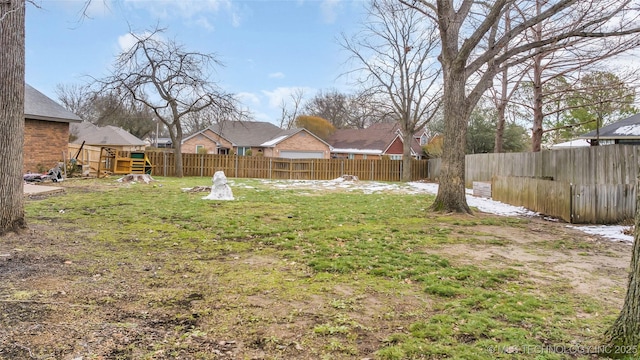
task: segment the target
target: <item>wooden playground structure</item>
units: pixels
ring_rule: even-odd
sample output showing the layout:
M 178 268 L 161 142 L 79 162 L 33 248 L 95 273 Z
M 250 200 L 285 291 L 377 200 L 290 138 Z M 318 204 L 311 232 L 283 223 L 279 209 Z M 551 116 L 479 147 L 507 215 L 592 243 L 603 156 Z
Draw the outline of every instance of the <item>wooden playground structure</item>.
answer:
M 136 150 L 127 151 L 112 147 L 82 146 L 74 144 L 69 144 L 69 154 L 75 153 L 75 157 L 71 160 L 83 176 L 98 177 L 98 178 L 113 175 L 142 174 L 151 174 L 153 166 L 144 151 Z

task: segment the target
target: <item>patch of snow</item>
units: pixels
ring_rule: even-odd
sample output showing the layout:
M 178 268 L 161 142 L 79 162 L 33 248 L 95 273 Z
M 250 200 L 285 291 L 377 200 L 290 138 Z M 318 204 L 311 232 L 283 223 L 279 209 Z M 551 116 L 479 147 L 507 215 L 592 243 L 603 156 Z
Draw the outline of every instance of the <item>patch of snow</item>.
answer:
M 584 232 L 588 234 L 599 235 L 609 239 L 616 240 L 633 243 L 635 237 L 627 235 L 622 232 L 629 227 L 626 226 L 614 225 L 567 225 L 568 227 L 576 229 Z
M 623 126 L 619 128 L 614 131 L 614 134 L 623 135 L 631 135 L 640 136 L 640 124 L 635 124 L 637 125 L 631 125 Z
M 466 193 L 467 205 L 478 208 L 480 211 L 503 216 L 536 216 L 538 214 L 523 207 L 519 207 L 502 203 L 491 199 L 476 197 L 469 193 L 469 189 L 466 189 Z M 410 182 L 409 185 L 415 188 L 424 190 L 426 192 L 433 194 L 437 194 L 438 188 L 438 184 L 432 183 L 426 183 Z

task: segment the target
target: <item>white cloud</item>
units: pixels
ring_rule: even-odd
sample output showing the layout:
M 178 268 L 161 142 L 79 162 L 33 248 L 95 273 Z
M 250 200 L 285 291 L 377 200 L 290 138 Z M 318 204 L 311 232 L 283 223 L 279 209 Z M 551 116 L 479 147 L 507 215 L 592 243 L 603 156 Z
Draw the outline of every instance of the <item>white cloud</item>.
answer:
M 281 79 L 285 77 L 284 73 L 280 72 L 274 72 L 276 73 L 272 73 L 268 74 L 269 79 L 270 78 Z
M 236 27 L 240 26 L 241 17 L 235 12 L 235 8 L 231 0 L 156 0 L 152 1 L 144 0 L 125 0 L 126 3 L 134 7 L 145 10 L 155 17 L 162 19 L 177 17 L 190 20 L 198 19 L 192 23 L 199 25 L 208 30 L 214 29 L 207 17 L 208 14 L 216 14 L 223 10 L 228 11 L 232 25 Z M 101 2 L 95 0 L 91 2 Z
M 214 27 L 209 21 L 206 17 L 201 17 L 196 20 L 195 19 L 195 24 L 209 31 L 213 31 L 214 29 Z
M 247 105 L 250 105 L 259 106 L 261 102 L 259 96 L 255 94 L 247 92 L 241 92 L 236 94 L 235 93 L 235 97 L 241 102 Z
M 149 32 L 143 32 L 143 33 L 133 35 L 133 34 L 129 33 L 119 36 L 117 41 L 121 52 L 124 52 L 128 51 L 139 41 L 138 38 L 144 38 L 149 36 L 152 34 Z M 156 33 L 150 37 L 159 41 L 165 40 L 161 36 Z
M 308 87 L 278 87 L 272 91 L 262 90 L 263 95 L 265 95 L 268 99 L 268 103 L 270 108 L 278 108 L 282 105 L 283 101 L 287 103 L 291 102 L 291 95 L 297 93 L 295 92 L 302 91 L 306 95 L 312 94 L 316 92 L 316 90 Z
M 337 16 L 337 11 L 340 6 L 340 0 L 323 0 L 320 5 L 321 13 L 324 22 L 329 23 L 335 23 Z

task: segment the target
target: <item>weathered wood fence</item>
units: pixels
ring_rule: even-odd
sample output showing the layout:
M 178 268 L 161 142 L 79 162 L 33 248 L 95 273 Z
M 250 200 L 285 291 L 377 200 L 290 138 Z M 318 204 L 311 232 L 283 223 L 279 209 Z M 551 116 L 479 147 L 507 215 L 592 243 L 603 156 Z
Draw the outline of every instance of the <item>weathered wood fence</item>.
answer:
M 224 171 L 228 177 L 247 178 L 280 179 L 311 180 L 325 180 L 334 179 L 345 174 L 354 175 L 363 180 L 386 181 L 400 181 L 402 172 L 402 160 L 376 160 L 372 159 L 360 160 L 334 159 L 290 159 L 253 156 L 222 155 L 206 154 L 183 154 L 183 171 L 185 176 L 196 176 L 211 177 L 217 171 Z M 175 158 L 172 152 L 149 152 L 145 152 L 153 165 L 152 175 L 163 176 L 175 176 Z M 412 160 L 411 173 L 411 181 L 428 178 L 428 162 L 424 160 Z
M 607 146 L 589 147 L 527 153 L 474 154 L 466 156 L 465 167 L 465 185 L 470 188 L 474 181 L 492 182 L 492 198 L 510 204 L 520 206 L 573 223 L 596 223 L 600 224 L 615 223 L 635 217 L 637 187 L 636 180 L 640 166 L 640 146 L 610 145 Z M 438 176 L 439 164 L 440 159 L 429 160 L 430 178 L 435 180 Z

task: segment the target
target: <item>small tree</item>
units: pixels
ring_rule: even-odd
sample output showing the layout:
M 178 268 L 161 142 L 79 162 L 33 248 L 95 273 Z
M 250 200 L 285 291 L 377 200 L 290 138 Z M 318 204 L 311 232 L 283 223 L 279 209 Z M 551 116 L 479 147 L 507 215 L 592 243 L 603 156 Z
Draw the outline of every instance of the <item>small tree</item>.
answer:
M 308 116 L 305 115 L 297 117 L 295 123 L 296 127 L 306 129 L 310 132 L 322 139 L 327 140 L 336 130 L 334 126 L 328 120 L 315 116 Z
M 208 71 L 213 65 L 221 65 L 214 55 L 188 51 L 175 42 L 161 39 L 162 29 L 156 29 L 143 35 L 130 33 L 135 41 L 134 45 L 119 55 L 116 62 L 111 76 L 98 81 L 102 89 L 126 94 L 152 111 L 157 119 L 165 125 L 174 146 L 176 176 L 183 177 L 181 144 L 184 132 L 184 122 L 190 115 L 211 107 L 230 113 L 236 112 L 235 100 L 232 95 L 224 92 L 213 82 L 209 79 L 210 75 Z

